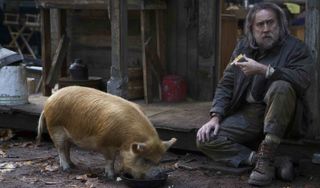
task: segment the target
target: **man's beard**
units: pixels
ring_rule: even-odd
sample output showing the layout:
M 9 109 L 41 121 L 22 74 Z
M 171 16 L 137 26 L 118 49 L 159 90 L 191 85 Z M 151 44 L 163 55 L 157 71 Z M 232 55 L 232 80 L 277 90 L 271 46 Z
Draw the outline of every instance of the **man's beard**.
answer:
M 261 48 L 263 50 L 268 50 L 273 47 L 274 47 L 274 46 L 276 43 L 278 38 L 277 38 L 265 37 L 267 38 L 263 38 L 261 44 L 258 43 L 259 48 Z
M 276 32 L 272 33 L 266 34 L 263 36 L 258 40 L 256 40 L 257 46 L 260 48 L 258 49 L 264 50 L 268 50 L 275 46 L 279 39 L 279 32 Z

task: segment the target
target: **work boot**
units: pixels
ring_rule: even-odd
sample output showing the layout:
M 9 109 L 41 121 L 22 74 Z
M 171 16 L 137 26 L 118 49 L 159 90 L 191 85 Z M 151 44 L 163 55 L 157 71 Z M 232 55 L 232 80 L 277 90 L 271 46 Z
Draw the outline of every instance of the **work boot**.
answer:
M 275 176 L 275 168 L 273 164 L 274 157 L 275 151 L 277 148 L 278 144 L 276 143 L 268 142 L 265 140 L 263 140 L 259 147 L 258 153 L 257 154 L 257 158 L 256 165 L 252 172 L 251 173 L 249 178 L 248 183 L 252 185 L 262 186 L 271 184 L 271 183 Z

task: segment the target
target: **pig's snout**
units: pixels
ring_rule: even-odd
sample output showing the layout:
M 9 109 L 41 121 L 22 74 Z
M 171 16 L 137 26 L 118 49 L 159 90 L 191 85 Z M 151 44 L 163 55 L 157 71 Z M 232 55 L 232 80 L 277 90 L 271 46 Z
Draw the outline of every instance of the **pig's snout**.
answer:
M 152 166 L 154 167 L 150 167 L 145 173 L 143 172 L 136 172 L 131 170 L 133 169 L 128 169 L 126 173 L 122 173 L 127 177 L 133 179 L 155 179 L 163 177 L 163 176 L 165 173 L 161 168 L 157 166 Z
M 123 171 L 123 173 L 127 175 L 129 177 L 133 179 L 144 179 L 145 177 L 145 173 L 144 171 L 134 170 L 131 168 L 125 168 Z

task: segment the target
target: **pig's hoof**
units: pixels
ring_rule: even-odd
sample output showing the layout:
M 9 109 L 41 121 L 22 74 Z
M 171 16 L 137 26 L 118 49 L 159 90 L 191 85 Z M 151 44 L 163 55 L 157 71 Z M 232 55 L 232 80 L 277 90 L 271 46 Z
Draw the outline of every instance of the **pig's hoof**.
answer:
M 72 163 L 71 163 L 67 165 L 62 167 L 62 170 L 65 172 L 71 172 L 72 168 L 73 169 L 77 167 Z
M 108 180 L 115 180 L 115 177 L 113 173 L 104 173 L 104 175 L 107 179 Z

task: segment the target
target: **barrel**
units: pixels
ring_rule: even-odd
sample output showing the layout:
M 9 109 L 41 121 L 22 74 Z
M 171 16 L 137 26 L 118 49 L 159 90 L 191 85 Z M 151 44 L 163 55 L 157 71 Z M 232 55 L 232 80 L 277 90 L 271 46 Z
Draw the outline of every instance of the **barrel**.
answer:
M 129 67 L 128 70 L 128 99 L 131 100 L 136 99 L 140 99 L 144 97 L 143 79 L 143 75 L 142 68 L 140 67 Z
M 28 103 L 28 90 L 26 74 L 26 70 L 24 65 L 21 65 L 17 66 L 5 66 L 0 69 L 0 105 L 19 105 Z
M 165 75 L 162 81 L 162 100 L 168 102 L 179 102 L 185 100 L 187 91 L 187 86 L 186 82 L 181 76 L 175 75 L 167 75 L 166 77 Z

